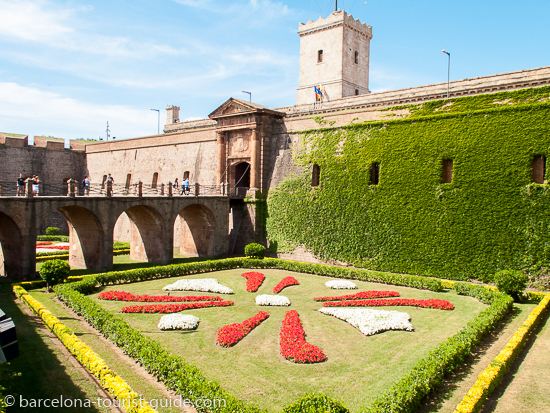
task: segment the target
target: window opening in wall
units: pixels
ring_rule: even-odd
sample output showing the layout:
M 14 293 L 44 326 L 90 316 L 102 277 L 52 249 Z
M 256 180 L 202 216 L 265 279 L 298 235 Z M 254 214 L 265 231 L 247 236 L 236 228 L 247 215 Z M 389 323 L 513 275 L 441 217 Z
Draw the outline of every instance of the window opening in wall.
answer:
M 379 184 L 380 174 L 380 163 L 376 162 L 371 164 L 371 185 L 377 185 Z
M 105 188 L 106 178 L 107 180 L 107 175 L 103 175 L 101 187 L 104 188 Z
M 128 189 L 130 187 L 131 183 L 131 174 L 127 174 L 126 182 L 125 184 L 125 188 Z
M 323 61 L 323 50 L 318 50 L 318 56 L 317 63 L 322 63 Z
M 537 155 L 533 158 L 532 165 L 532 181 L 535 183 L 539 183 L 541 184 L 545 182 L 546 164 L 546 157 L 543 155 Z
M 153 175 L 153 177 L 151 187 L 153 188 L 157 188 L 158 176 L 158 172 L 155 172 Z
M 185 171 L 183 175 L 183 180 L 189 179 L 190 173 L 189 171 Z
M 354 60 L 355 64 L 358 64 L 359 62 L 359 55 L 358 51 L 355 51 L 355 55 Z
M 357 89 L 355 89 L 355 94 L 356 96 L 359 95 L 359 90 Z
M 449 159 L 444 159 L 442 165 L 442 183 L 451 183 L 452 181 L 453 169 L 453 160 Z
M 312 174 L 312 178 L 311 185 L 312 187 L 316 187 L 319 186 L 320 176 L 320 166 L 316 164 L 313 165 Z

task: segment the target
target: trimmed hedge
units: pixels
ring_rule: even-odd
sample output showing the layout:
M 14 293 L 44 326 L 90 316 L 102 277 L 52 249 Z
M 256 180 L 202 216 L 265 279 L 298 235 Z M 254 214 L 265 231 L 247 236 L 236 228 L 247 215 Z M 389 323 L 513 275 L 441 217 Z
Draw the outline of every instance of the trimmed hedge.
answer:
M 295 402 L 283 409 L 281 413 L 349 413 L 349 409 L 339 402 L 323 394 L 307 394 Z
M 375 270 L 427 275 L 466 281 L 472 278 L 490 281 L 497 271 L 505 269 L 522 270 L 533 275 L 545 272 L 550 265 L 550 184 L 532 184 L 531 168 L 534 157 L 541 154 L 550 160 L 550 102 L 544 102 L 550 91 L 549 87 L 522 91 L 430 102 L 408 119 L 380 121 L 300 132 L 298 147 L 306 149 L 295 156 L 296 164 L 304 170 L 303 176 L 291 176 L 269 193 L 267 227 L 270 249 L 274 252 L 290 252 L 301 246 L 323 259 L 332 259 Z M 452 183 L 442 183 L 443 160 L 453 160 Z M 319 165 L 321 170 L 319 187 L 311 187 L 311 169 L 313 164 Z M 372 163 L 380 163 L 379 185 L 371 185 Z M 550 168 L 546 168 L 546 179 L 550 180 Z M 504 99 L 511 99 L 511 103 L 501 104 Z
M 69 236 L 55 235 L 38 235 L 37 237 L 37 241 L 52 241 L 69 242 Z
M 99 274 L 87 277 L 78 282 L 55 286 L 56 295 L 103 334 L 117 344 L 122 350 L 141 364 L 167 386 L 183 396 L 194 400 L 201 398 L 225 398 L 228 404 L 213 411 L 218 412 L 261 412 L 258 407 L 246 404 L 220 388 L 219 384 L 206 379 L 197 368 L 186 363 L 179 357 L 173 356 L 155 341 L 145 336 L 105 310 L 94 301 L 83 295 L 94 292 L 98 286 L 194 274 L 236 268 L 272 268 L 366 281 L 392 283 L 437 291 L 442 289 L 442 280 L 423 277 L 398 274 L 387 274 L 364 270 L 303 263 L 273 259 L 259 260 L 235 258 L 231 259 L 207 261 Z M 480 313 L 459 332 L 446 340 L 424 358 L 404 377 L 395 384 L 363 412 L 413 412 L 429 392 L 441 385 L 445 374 L 450 374 L 459 366 L 486 334 L 493 329 L 512 306 L 512 298 L 492 289 L 465 283 L 452 283 L 458 293 L 475 297 L 488 304 L 488 308 Z M 298 401 L 287 408 L 296 408 Z

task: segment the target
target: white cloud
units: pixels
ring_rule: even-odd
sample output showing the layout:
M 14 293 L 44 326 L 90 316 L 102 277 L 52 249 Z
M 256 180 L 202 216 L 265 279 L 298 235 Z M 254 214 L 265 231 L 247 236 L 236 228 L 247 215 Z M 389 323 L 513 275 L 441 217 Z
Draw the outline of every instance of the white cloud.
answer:
M 35 135 L 52 135 L 65 138 L 95 137 L 103 131 L 107 120 L 112 125 L 113 135 L 123 138 L 141 136 L 155 133 L 156 122 L 152 122 L 153 115 L 146 109 L 138 109 L 121 105 L 101 105 L 84 102 L 35 88 L 23 86 L 15 83 L 0 83 L 0 123 L 7 132 Z M 125 130 L 125 136 L 117 136 L 117 130 Z M 21 130 L 22 125 L 27 128 L 32 130 Z M 70 135 L 65 131 L 71 131 Z

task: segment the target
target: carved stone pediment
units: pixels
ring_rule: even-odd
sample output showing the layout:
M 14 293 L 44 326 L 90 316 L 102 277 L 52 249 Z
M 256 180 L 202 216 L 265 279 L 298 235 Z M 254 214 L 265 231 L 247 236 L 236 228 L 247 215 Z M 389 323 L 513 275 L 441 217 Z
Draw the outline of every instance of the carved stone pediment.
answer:
M 250 130 L 243 130 L 230 133 L 229 140 L 229 157 L 241 157 L 249 155 L 249 150 L 251 134 Z
M 209 119 L 216 119 L 224 117 L 231 116 L 246 114 L 252 114 L 252 113 L 273 115 L 279 117 L 284 117 L 286 114 L 275 111 L 269 109 L 261 105 L 251 102 L 247 102 L 239 99 L 231 98 L 228 100 L 215 110 L 209 115 Z

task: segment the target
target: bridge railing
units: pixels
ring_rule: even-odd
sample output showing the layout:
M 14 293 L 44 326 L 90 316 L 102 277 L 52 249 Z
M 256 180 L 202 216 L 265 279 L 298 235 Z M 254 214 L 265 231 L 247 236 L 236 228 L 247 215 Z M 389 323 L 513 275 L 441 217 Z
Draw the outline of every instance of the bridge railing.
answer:
M 105 183 L 101 184 L 92 184 L 85 186 L 78 182 L 70 179 L 68 182 L 59 183 L 39 182 L 35 185 L 28 183 L 22 188 L 15 183 L 0 181 L 0 196 L 22 196 L 26 197 L 41 196 L 67 196 L 71 197 L 94 196 L 112 196 L 116 197 L 123 196 L 143 197 L 152 196 L 170 196 L 176 197 L 183 196 L 220 196 L 245 197 L 248 188 L 237 187 L 232 189 L 229 184 L 215 185 L 202 185 L 198 183 L 192 184 L 187 188 L 180 186 L 176 187 L 170 182 L 166 184 L 162 183 L 154 186 L 144 184 L 140 182 L 127 186 L 127 185 Z

